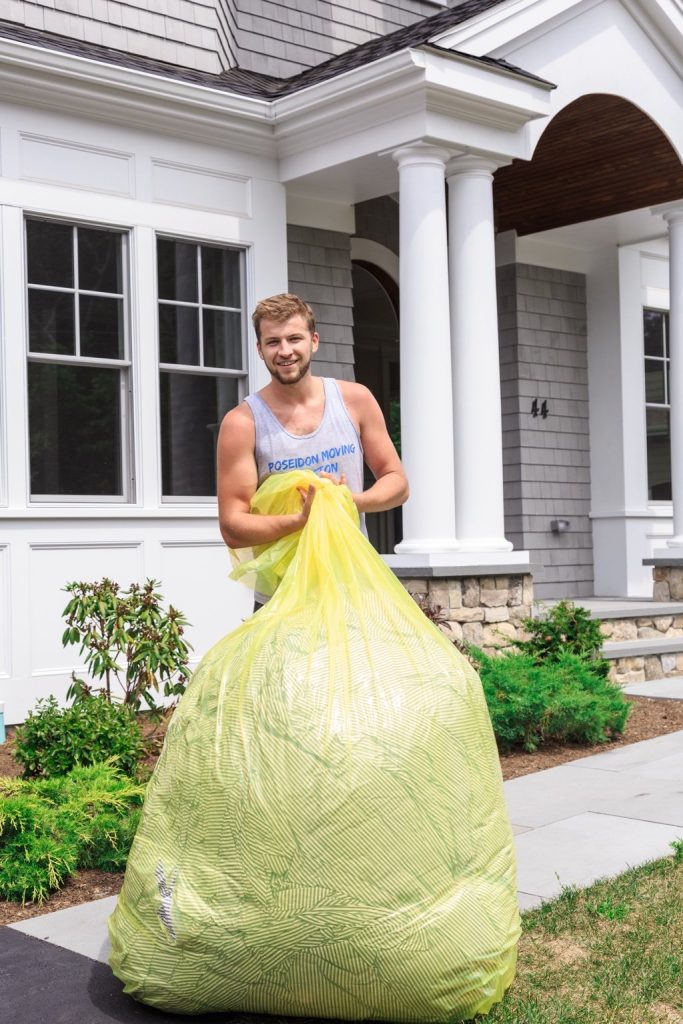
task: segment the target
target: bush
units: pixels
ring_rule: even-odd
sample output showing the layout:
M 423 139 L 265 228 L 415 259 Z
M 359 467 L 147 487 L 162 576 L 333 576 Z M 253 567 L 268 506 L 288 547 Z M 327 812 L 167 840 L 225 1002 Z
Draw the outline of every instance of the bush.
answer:
M 512 645 L 522 653 L 530 655 L 536 663 L 557 662 L 565 653 L 570 653 L 587 663 L 593 672 L 604 678 L 608 676 L 609 662 L 602 657 L 601 652 L 603 640 L 599 620 L 592 620 L 586 609 L 564 600 L 553 606 L 542 618 L 526 618 L 522 624 L 524 631 L 530 635 L 528 640 L 512 640 Z
M 76 768 L 68 775 L 60 778 L 23 780 L 0 778 L 0 896 L 4 899 L 41 902 L 77 869 L 91 867 L 107 871 L 121 870 L 124 866 L 137 825 L 145 787 L 123 776 L 113 764 L 98 764 L 93 766 Z
M 541 743 L 551 741 L 596 744 L 623 733 L 630 707 L 619 688 L 593 672 L 581 658 L 572 653 L 560 653 L 555 660 L 539 664 L 530 653 L 488 656 L 476 649 L 472 649 L 479 671 L 495 735 L 501 750 L 520 746 L 529 751 L 535 750 Z
M 74 675 L 68 695 L 78 701 L 86 699 L 94 693 L 102 693 L 111 701 L 113 684 L 117 683 L 121 691 L 117 698 L 138 710 L 144 702 L 152 711 L 158 711 L 155 694 L 161 689 L 165 696 L 180 696 L 184 692 L 189 674 L 188 664 L 190 645 L 182 638 L 187 621 L 181 612 L 170 606 L 166 611 L 162 604 L 162 595 L 156 591 L 157 581 L 148 579 L 142 587 L 134 583 L 125 591 L 121 591 L 116 583 L 104 577 L 100 582 L 71 582 L 64 589 L 72 595 L 63 613 L 68 624 L 62 635 L 62 646 L 78 645 L 92 679 L 105 681 L 101 690 Z
M 114 758 L 122 772 L 130 775 L 134 774 L 144 750 L 142 735 L 132 708 L 126 705 L 110 703 L 103 695 L 90 697 L 65 709 L 59 707 L 54 697 L 39 701 L 36 710 L 31 712 L 25 723 L 16 729 L 15 758 L 22 765 L 24 778 L 40 776 L 48 778 L 65 775 L 76 765 L 88 765 Z

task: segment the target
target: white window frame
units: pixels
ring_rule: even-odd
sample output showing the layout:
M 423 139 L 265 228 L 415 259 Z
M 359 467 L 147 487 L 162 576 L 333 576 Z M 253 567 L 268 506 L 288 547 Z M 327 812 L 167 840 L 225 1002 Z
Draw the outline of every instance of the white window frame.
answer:
M 155 235 L 155 290 L 156 312 L 157 377 L 159 420 L 158 428 L 159 446 L 158 458 L 159 470 L 159 493 L 162 505 L 215 505 L 216 495 L 164 495 L 163 490 L 163 452 L 160 392 L 161 372 L 172 372 L 214 377 L 219 376 L 238 380 L 238 404 L 247 395 L 249 387 L 249 367 L 247 347 L 247 313 L 246 296 L 248 247 L 214 239 L 206 239 L 157 231 Z M 196 246 L 198 302 L 163 299 L 159 298 L 159 273 L 156 243 L 160 240 L 164 240 Z M 160 358 L 159 310 L 160 305 L 197 309 L 199 328 L 199 350 L 200 364 L 163 363 Z M 241 316 L 241 342 L 242 370 L 237 370 L 204 366 L 203 361 L 204 354 L 203 335 L 203 318 L 201 314 L 205 308 L 231 312 L 239 312 Z M 241 307 L 226 307 L 202 303 L 201 247 L 236 251 L 239 256 L 239 280 Z
M 643 333 L 643 372 L 646 381 L 645 369 L 648 360 L 664 363 L 664 375 L 665 403 L 648 402 L 646 396 L 644 406 L 646 413 L 648 408 L 663 409 L 669 412 L 669 429 L 671 407 L 669 389 L 670 358 L 668 341 L 669 337 L 669 325 L 667 321 L 669 317 L 669 308 L 649 303 L 643 305 L 641 314 Z M 662 314 L 663 318 L 664 348 L 665 355 L 660 357 L 646 355 L 644 349 L 644 318 L 646 312 L 650 312 Z M 647 501 L 648 506 L 660 508 L 671 508 L 673 499 L 651 499 L 648 494 Z M 645 419 L 646 485 L 649 492 L 649 465 L 647 461 L 647 415 Z
M 32 210 L 23 213 L 25 329 L 25 353 L 27 400 L 27 464 L 28 502 L 30 506 L 50 505 L 131 504 L 135 503 L 135 466 L 134 449 L 132 336 L 131 324 L 130 233 L 128 229 L 109 224 L 43 215 Z M 96 495 L 32 494 L 31 487 L 30 444 L 30 426 L 28 400 L 28 366 L 29 362 L 111 368 L 120 370 L 121 458 L 122 495 Z M 66 225 L 72 229 L 74 269 L 74 284 L 72 288 L 56 286 L 30 284 L 28 274 L 27 224 L 30 220 Z M 73 295 L 75 308 L 75 355 L 30 352 L 28 298 L 30 290 L 59 292 Z M 121 274 L 123 293 L 101 293 L 85 289 L 81 290 L 78 285 L 77 233 L 79 229 L 103 230 L 121 236 Z M 107 359 L 80 356 L 80 305 L 77 300 L 80 295 L 109 298 L 122 298 L 122 319 L 124 359 Z

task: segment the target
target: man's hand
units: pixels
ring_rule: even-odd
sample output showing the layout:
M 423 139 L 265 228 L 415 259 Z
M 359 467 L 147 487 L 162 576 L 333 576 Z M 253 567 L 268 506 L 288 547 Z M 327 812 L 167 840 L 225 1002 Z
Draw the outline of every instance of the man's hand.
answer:
M 316 492 L 316 487 L 313 485 L 309 485 L 307 489 L 303 487 L 299 487 L 297 488 L 301 496 L 303 504 L 302 505 L 301 515 L 302 519 L 302 529 L 308 520 L 310 514 L 311 508 Z
M 340 477 L 338 478 L 331 474 L 326 472 L 321 471 L 317 475 L 330 481 L 336 485 L 347 485 L 347 480 L 346 475 L 342 473 Z

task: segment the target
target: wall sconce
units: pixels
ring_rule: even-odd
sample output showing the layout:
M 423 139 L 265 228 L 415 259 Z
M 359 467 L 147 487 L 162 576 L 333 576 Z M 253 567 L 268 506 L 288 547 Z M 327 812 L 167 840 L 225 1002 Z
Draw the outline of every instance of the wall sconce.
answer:
M 555 533 L 563 533 L 568 531 L 570 527 L 570 520 L 562 518 L 560 519 L 551 520 L 550 525 L 551 531 Z

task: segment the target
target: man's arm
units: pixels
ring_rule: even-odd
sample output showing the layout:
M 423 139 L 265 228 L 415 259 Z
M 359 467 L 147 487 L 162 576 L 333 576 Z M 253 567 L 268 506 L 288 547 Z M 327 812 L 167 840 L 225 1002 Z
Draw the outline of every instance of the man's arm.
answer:
M 367 387 L 356 383 L 340 382 L 341 392 L 347 407 L 358 423 L 365 460 L 376 479 L 374 484 L 362 493 L 352 495 L 360 513 L 385 511 L 403 504 L 409 496 L 408 482 L 399 457 L 388 433 L 383 414 L 376 400 Z
M 302 529 L 307 521 L 316 488 L 310 487 L 306 495 L 302 494 L 302 508 L 300 513 L 285 515 L 261 515 L 250 512 L 251 501 L 258 485 L 257 467 L 254 456 L 255 430 L 253 418 L 247 406 L 240 405 L 225 415 L 220 428 L 217 450 L 217 481 L 220 531 L 226 544 L 234 549 L 272 542 Z

